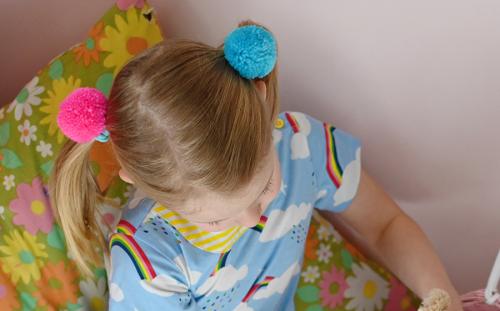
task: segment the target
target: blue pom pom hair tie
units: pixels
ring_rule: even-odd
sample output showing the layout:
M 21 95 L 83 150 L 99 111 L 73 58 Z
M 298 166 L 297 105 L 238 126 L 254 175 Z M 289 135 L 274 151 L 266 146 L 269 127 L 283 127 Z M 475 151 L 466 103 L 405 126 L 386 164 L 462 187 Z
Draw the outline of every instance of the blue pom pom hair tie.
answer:
M 224 41 L 224 56 L 231 66 L 243 77 L 247 79 L 263 78 L 271 72 L 276 64 L 277 52 L 276 42 L 272 34 L 264 28 L 256 25 L 248 25 L 237 28 L 227 35 Z

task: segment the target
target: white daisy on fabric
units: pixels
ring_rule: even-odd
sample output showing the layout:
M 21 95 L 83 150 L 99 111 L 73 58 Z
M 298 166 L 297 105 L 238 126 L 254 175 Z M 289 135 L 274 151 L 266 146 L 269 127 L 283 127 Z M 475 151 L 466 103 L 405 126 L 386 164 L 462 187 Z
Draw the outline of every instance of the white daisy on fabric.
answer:
M 323 262 L 328 262 L 328 261 L 332 255 L 332 253 L 330 249 L 330 245 L 322 243 L 321 243 L 318 250 L 317 251 L 318 261 Z
M 0 206 L 0 218 L 5 219 L 5 214 L 4 216 L 5 208 L 4 206 Z
M 318 238 L 321 240 L 328 240 L 328 239 L 331 235 L 331 233 L 326 226 L 322 225 L 321 224 L 317 231 Z
M 331 223 L 326 220 L 318 211 L 316 208 L 313 213 L 313 217 L 320 225 L 316 233 L 319 239 L 320 240 L 324 240 L 329 241 L 327 240 L 332 240 L 337 243 L 343 241 L 343 237 L 340 234 Z M 329 239 L 331 235 L 333 235 L 333 239 Z
M 78 311 L 90 310 L 99 311 L 103 311 L 107 310 L 107 303 L 106 282 L 104 277 L 100 277 L 97 284 L 90 279 L 80 281 L 79 285 L 83 296 L 78 299 L 78 303 L 81 307 Z
M 41 101 L 38 95 L 44 92 L 44 87 L 40 86 L 37 86 L 39 79 L 38 77 L 34 77 L 19 93 L 15 99 L 11 102 L 8 108 L 7 113 L 15 109 L 14 114 L 16 120 L 20 120 L 23 114 L 27 116 L 32 116 L 32 105 L 36 106 L 40 105 Z
M 320 275 L 318 266 L 308 266 L 306 270 L 301 273 L 302 276 L 304 280 L 304 282 L 308 283 L 312 283 L 316 281 L 316 279 L 318 279 Z
M 383 305 L 383 300 L 388 298 L 389 292 L 389 284 L 378 274 L 372 270 L 369 266 L 364 263 L 360 265 L 353 263 L 352 268 L 354 275 L 347 278 L 347 282 L 349 287 L 345 292 L 345 297 L 353 299 L 346 305 L 346 309 L 360 311 L 367 311 L 380 310 Z
M 339 242 L 343 240 L 342 236 L 340 235 L 330 223 L 325 223 L 327 224 L 322 224 L 317 231 L 318 238 L 321 240 L 326 241 L 332 240 L 331 237 L 333 234 L 333 240 L 337 242 Z
M 30 125 L 30 124 L 29 120 L 25 120 L 23 124 L 18 126 L 18 130 L 21 132 L 20 141 L 24 143 L 29 146 L 31 142 L 31 140 L 36 141 L 35 131 L 36 133 L 37 129 L 38 128 L 34 125 Z
M 53 154 L 52 149 L 52 145 L 49 143 L 45 143 L 43 140 L 37 145 L 36 150 L 36 151 L 40 152 L 42 157 L 44 158 L 47 156 L 52 156 Z
M 15 176 L 13 175 L 7 175 L 9 176 L 4 176 L 4 179 L 3 184 L 5 188 L 7 191 L 14 187 L 15 187 Z

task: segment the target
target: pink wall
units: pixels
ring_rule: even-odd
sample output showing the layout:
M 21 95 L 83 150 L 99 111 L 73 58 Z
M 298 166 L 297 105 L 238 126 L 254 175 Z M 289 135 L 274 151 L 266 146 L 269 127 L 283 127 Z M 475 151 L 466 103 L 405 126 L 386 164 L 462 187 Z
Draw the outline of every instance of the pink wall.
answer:
M 276 33 L 280 47 L 282 109 L 301 110 L 330 122 L 360 137 L 364 146 L 362 158 L 365 168 L 374 176 L 405 210 L 418 221 L 433 241 L 461 292 L 484 286 L 500 243 L 500 146 L 498 136 L 500 129 L 500 3 L 495 0 L 459 1 L 453 0 L 408 2 L 383 0 L 375 2 L 341 1 L 334 0 L 324 1 L 263 0 L 247 1 L 214 0 L 208 1 L 183 0 L 151 0 L 167 35 L 191 38 L 215 45 L 243 18 L 252 18 L 268 26 Z M 4 0 L 0 16 L 0 76 L 0 102 L 7 103 L 39 68 L 64 49 L 84 38 L 87 30 L 106 8 L 112 4 L 112 0 L 72 1 L 53 0 L 48 2 Z

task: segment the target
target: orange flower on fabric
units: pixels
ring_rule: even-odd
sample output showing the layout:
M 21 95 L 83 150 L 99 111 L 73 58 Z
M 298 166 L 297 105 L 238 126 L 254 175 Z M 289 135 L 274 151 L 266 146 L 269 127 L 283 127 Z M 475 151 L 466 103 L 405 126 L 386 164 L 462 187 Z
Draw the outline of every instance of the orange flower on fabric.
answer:
M 78 282 L 79 276 L 75 265 L 71 262 L 66 265 L 64 261 L 61 261 L 56 264 L 52 263 L 48 263 L 42 270 L 42 278 L 36 283 L 38 289 L 39 290 L 32 295 L 37 298 L 41 306 L 46 306 L 48 311 L 62 309 L 69 303 L 76 304 L 77 302 L 79 289 Z
M 0 270 L 0 310 L 12 310 L 20 308 L 20 305 L 15 286 L 11 282 L 8 276 Z
M 306 241 L 305 250 L 305 257 L 310 260 L 315 260 L 317 257 L 316 250 L 318 246 L 319 242 L 319 240 L 315 237 L 317 237 L 316 232 L 317 228 L 315 224 L 311 223 L 307 237 Z
M 83 63 L 85 67 L 89 66 L 92 60 L 97 63 L 99 60 L 99 53 L 101 50 L 99 42 L 104 35 L 103 33 L 104 23 L 99 21 L 89 32 L 89 36 L 85 41 L 72 50 L 75 54 L 75 60 L 78 64 L 83 58 Z

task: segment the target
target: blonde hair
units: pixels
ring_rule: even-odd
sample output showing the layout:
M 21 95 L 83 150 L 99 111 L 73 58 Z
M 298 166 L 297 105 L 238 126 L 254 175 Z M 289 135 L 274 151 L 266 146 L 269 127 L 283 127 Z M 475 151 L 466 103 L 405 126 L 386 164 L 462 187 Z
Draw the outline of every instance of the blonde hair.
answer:
M 158 202 L 175 209 L 190 195 L 201 189 L 227 194 L 246 186 L 259 169 L 261 160 L 266 156 L 272 145 L 272 125 L 279 112 L 277 64 L 270 74 L 260 80 L 265 82 L 267 89 L 266 102 L 262 100 L 253 81 L 241 77 L 224 58 L 223 45 L 216 48 L 202 43 L 180 39 L 168 39 L 144 51 L 129 61 L 116 76 L 110 93 L 106 119 L 106 126 L 116 158 L 138 189 Z M 80 144 L 67 140 L 57 158 L 49 183 L 51 205 L 65 235 L 68 248 L 81 270 L 86 274 L 91 274 L 90 264 L 96 265 L 102 263 L 102 255 L 96 247 L 96 243 L 107 253 L 106 240 L 97 223 L 98 212 L 96 207 L 100 194 L 90 166 L 89 155 L 93 142 Z M 267 28 L 248 20 L 239 23 L 238 27 L 254 24 Z

